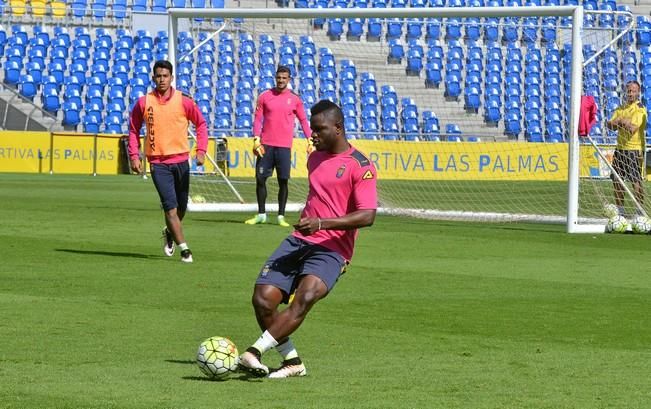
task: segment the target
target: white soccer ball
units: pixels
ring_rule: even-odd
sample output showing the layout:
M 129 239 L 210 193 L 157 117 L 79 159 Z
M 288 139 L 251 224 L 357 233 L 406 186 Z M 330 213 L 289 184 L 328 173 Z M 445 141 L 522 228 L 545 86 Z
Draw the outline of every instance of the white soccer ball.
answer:
M 236 371 L 239 359 L 238 349 L 233 342 L 227 338 L 219 336 L 214 336 L 206 340 L 200 344 L 197 354 L 197 363 L 202 372 L 210 378 L 215 379 L 224 379 L 231 373 Z
M 633 232 L 641 234 L 648 234 L 651 229 L 651 218 L 644 216 L 638 216 L 633 220 L 632 227 Z
M 624 217 L 618 214 L 617 216 L 610 218 L 606 226 L 606 231 L 612 233 L 622 233 L 626 232 L 629 226 L 628 220 Z
M 611 203 L 609 203 L 604 205 L 604 213 L 607 218 L 612 218 L 618 215 L 619 214 L 617 206 Z
M 206 203 L 206 201 L 205 197 L 199 194 L 196 194 L 191 196 L 191 199 L 193 203 Z

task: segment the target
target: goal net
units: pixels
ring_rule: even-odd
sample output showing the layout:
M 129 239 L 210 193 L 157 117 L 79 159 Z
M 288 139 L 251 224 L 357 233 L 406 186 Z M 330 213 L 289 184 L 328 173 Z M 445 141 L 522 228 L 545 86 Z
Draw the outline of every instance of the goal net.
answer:
M 624 82 L 637 73 L 623 69 L 634 51 L 634 20 L 629 13 L 584 11 L 582 7 L 563 6 L 559 7 L 509 7 L 345 9 L 169 9 L 169 33 L 169 58 L 177 67 L 177 87 L 191 92 L 204 112 L 212 135 L 208 152 L 211 159 L 201 168 L 193 167 L 191 210 L 226 211 L 253 211 L 257 210 L 251 133 L 255 100 L 259 93 L 274 86 L 275 68 L 284 64 L 292 70 L 291 88 L 302 97 L 306 112 L 319 99 L 331 99 L 343 108 L 347 136 L 356 147 L 367 154 L 377 168 L 381 211 L 430 218 L 565 223 L 569 232 L 603 232 L 608 204 L 613 204 L 612 160 L 617 132 L 606 125 L 624 96 Z M 299 210 L 307 194 L 305 141 L 296 127 L 288 210 Z M 578 138 L 581 95 L 591 95 L 596 102 L 595 125 L 590 128 L 590 138 Z M 627 214 L 645 205 L 635 202 L 635 187 L 621 174 Z M 278 186 L 272 177 L 268 181 L 268 211 L 273 211 Z

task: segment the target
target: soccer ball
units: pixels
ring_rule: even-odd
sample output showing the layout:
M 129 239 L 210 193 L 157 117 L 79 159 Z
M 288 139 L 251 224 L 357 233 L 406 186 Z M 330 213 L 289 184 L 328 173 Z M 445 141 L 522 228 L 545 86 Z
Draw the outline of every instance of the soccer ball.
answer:
M 193 203 L 206 203 L 206 201 L 205 197 L 199 194 L 196 194 L 191 197 Z
M 197 363 L 202 372 L 210 378 L 215 379 L 223 379 L 236 370 L 238 364 L 239 356 L 237 348 L 233 342 L 227 338 L 218 336 L 214 336 L 206 340 L 200 344 L 197 354 Z
M 633 232 L 643 234 L 648 234 L 651 229 L 651 218 L 644 216 L 638 216 L 633 220 L 632 227 Z
M 629 224 L 626 218 L 618 214 L 617 216 L 610 218 L 606 226 L 606 231 L 613 233 L 624 233 L 629 228 Z
M 611 203 L 604 205 L 604 213 L 607 218 L 613 218 L 619 214 L 617 206 Z

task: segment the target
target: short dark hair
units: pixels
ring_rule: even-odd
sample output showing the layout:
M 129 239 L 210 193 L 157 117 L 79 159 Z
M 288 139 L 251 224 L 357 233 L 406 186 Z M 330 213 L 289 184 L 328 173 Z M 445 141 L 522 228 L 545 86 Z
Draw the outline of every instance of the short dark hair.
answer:
M 172 63 L 166 60 L 159 60 L 157 61 L 156 61 L 153 67 L 152 73 L 156 74 L 155 73 L 156 69 L 161 68 L 166 69 L 170 71 L 170 74 L 173 74 L 173 68 Z
M 641 91 L 641 84 L 636 80 L 630 80 L 628 81 L 627 81 L 625 85 L 628 86 L 630 84 L 636 84 L 639 90 L 640 89 Z
M 285 72 L 286 73 L 291 77 L 292 75 L 291 69 L 289 67 L 284 65 L 279 65 L 276 71 L 276 74 Z
M 310 110 L 312 116 L 324 113 L 327 115 L 332 115 L 335 123 L 343 124 L 344 121 L 343 114 L 340 107 L 336 104 L 329 100 L 324 99 L 316 103 Z

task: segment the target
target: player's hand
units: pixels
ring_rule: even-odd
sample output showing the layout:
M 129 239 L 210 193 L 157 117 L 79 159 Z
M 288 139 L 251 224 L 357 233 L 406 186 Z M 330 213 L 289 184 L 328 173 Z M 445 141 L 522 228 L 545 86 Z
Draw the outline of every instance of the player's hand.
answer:
M 197 151 L 195 159 L 196 161 L 197 166 L 200 166 L 204 164 L 205 162 L 205 152 L 201 151 Z
M 295 224 L 293 226 L 295 229 L 305 236 L 309 236 L 319 230 L 320 224 L 319 218 L 311 217 L 306 218 L 302 218 Z
M 130 166 L 132 171 L 138 174 L 140 174 L 142 173 L 141 162 L 139 158 L 134 159 L 130 160 Z
M 254 136 L 253 141 L 253 147 L 252 151 L 255 156 L 260 157 L 264 156 L 265 150 L 263 145 L 261 144 L 260 137 L 256 136 Z

